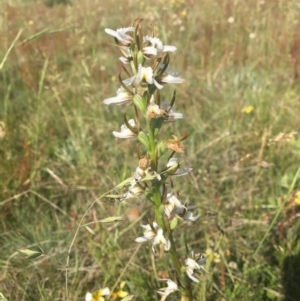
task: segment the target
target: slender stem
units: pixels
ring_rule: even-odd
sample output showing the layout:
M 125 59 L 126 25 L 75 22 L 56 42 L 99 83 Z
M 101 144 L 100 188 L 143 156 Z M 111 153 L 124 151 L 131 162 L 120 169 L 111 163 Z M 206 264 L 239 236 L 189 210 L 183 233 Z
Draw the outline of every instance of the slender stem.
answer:
M 175 244 L 173 237 L 172 232 L 170 232 L 169 237 L 170 242 L 171 244 L 170 251 L 169 251 L 171 256 L 172 262 L 179 276 L 181 275 L 181 264 L 178 258 L 178 256 Z
M 182 274 L 181 268 L 182 266 L 179 259 L 172 233 L 172 231 L 170 231 L 168 239 L 169 238 L 171 246 L 169 251 L 172 262 L 175 269 L 177 273 L 179 278 L 181 278 L 184 284 L 185 290 L 185 294 L 189 301 L 193 301 L 193 297 L 191 283 L 189 278 L 186 273 Z M 154 204 L 155 215 L 156 221 L 161 228 L 163 228 L 164 233 L 167 233 L 168 230 L 166 224 L 163 214 L 161 211 L 161 205 L 162 203 L 160 189 L 160 184 L 158 180 L 153 182 L 152 200 Z M 158 165 L 156 161 L 155 151 L 156 147 L 154 129 L 152 129 L 150 121 L 147 121 L 147 125 L 150 145 L 149 151 L 151 160 L 151 165 L 152 169 L 156 171 Z
M 188 299 L 188 301 L 193 301 L 193 296 L 191 284 L 190 280 L 186 273 L 183 274 L 181 270 L 181 264 L 178 258 L 178 255 L 176 249 L 175 243 L 173 237 L 172 232 L 170 232 L 169 237 L 169 238 L 171 245 L 169 253 L 170 251 L 170 253 L 173 265 L 175 268 L 178 274 L 178 275 L 182 280 L 184 284 L 186 296 Z
M 152 169 L 156 171 L 156 168 L 155 168 L 157 165 L 155 161 L 155 149 L 156 145 L 155 144 L 155 140 L 154 129 L 151 128 L 151 121 L 149 120 L 147 120 L 147 126 L 149 138 L 150 149 L 149 149 L 151 161 L 151 165 Z

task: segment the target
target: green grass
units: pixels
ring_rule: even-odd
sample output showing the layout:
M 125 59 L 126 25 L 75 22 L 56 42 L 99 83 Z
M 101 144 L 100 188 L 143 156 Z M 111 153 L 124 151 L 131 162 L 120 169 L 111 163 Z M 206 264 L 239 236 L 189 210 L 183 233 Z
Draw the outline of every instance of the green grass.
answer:
M 178 51 L 171 57 L 172 69 L 180 71 L 185 83 L 177 87 L 176 109 L 186 115 L 186 119 L 175 124 L 165 133 L 190 134 L 185 144 L 189 159 L 185 165 L 193 167 L 193 174 L 187 178 L 176 180 L 175 185 L 182 188 L 179 194 L 197 206 L 202 219 L 187 227 L 179 227 L 177 240 L 182 247 L 185 243 L 203 253 L 209 246 L 222 257 L 220 263 L 208 263 L 209 274 L 202 274 L 201 283 L 195 286 L 195 300 L 256 300 L 277 300 L 298 301 L 300 297 L 298 283 L 300 250 L 299 237 L 299 209 L 294 202 L 295 193 L 300 190 L 299 174 L 300 150 L 299 135 L 270 144 L 269 140 L 281 133 L 300 132 L 300 61 L 299 8 L 297 0 L 245 1 L 150 1 L 131 1 L 127 6 L 124 1 L 115 0 L 111 6 L 104 1 L 72 1 L 72 5 L 45 6 L 42 2 L 14 0 L 0 5 L 0 62 L 7 56 L 0 71 L 0 120 L 5 126 L 5 132 L 0 139 L 0 233 L 1 237 L 0 260 L 0 291 L 9 300 L 66 300 L 65 266 L 69 248 L 80 219 L 94 200 L 132 174 L 137 162 L 134 146 L 126 141 L 116 141 L 110 133 L 121 125 L 123 113 L 118 108 L 104 106 L 102 100 L 114 95 L 118 87 L 117 76 L 121 68 L 118 51 L 103 29 L 126 27 L 137 17 L 142 17 L 145 30 L 152 22 L 159 37 L 168 44 L 178 46 Z M 149 204 L 139 200 L 121 203 L 101 198 L 84 218 L 86 223 L 117 215 L 124 215 L 125 221 L 108 224 L 93 224 L 94 236 L 81 227 L 70 254 L 68 285 L 70 300 L 84 300 L 85 293 L 107 286 L 111 288 L 119 281 L 126 281 L 128 290 L 137 296 L 136 300 L 159 300 L 156 290 L 164 284 L 157 279 L 171 277 L 173 273 L 166 259 L 151 258 L 150 245 L 144 245 L 138 250 L 134 239 L 141 234 L 140 223 L 146 223 L 151 210 Z M 38 244 L 48 256 L 28 260 L 17 250 Z M 142 212 L 140 219 L 133 222 L 125 218 L 132 206 Z M 241 110 L 252 105 L 254 109 L 249 115 Z M 166 89 L 163 94 L 170 99 L 173 91 Z M 185 251 L 183 246 L 179 251 L 184 257 Z M 179 300 L 175 294 L 169 300 Z M 233 24 L 227 21 L 234 16 Z

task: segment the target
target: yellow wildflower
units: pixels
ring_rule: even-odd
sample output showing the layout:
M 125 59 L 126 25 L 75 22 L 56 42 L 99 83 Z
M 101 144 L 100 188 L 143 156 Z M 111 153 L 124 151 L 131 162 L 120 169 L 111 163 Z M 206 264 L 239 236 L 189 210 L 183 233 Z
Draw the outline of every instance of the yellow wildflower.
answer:
M 296 196 L 294 202 L 299 205 L 300 205 L 300 191 L 298 191 L 295 196 Z
M 112 293 L 112 296 L 113 300 L 117 300 L 119 298 L 123 299 L 123 298 L 127 297 L 129 293 L 123 290 L 123 289 L 126 284 L 126 283 L 124 280 L 120 285 L 120 289 L 117 291 Z
M 248 114 L 252 112 L 253 110 L 254 112 L 254 106 L 246 106 L 248 107 L 244 107 L 241 111 L 243 113 Z

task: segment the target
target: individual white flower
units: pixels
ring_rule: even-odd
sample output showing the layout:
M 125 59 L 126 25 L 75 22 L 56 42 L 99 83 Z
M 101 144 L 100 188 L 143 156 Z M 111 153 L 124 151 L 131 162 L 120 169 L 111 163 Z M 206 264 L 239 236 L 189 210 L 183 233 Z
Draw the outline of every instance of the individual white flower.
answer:
M 186 210 L 183 215 L 182 217 L 184 220 L 193 222 L 197 220 L 200 216 L 201 215 L 193 216 L 193 213 L 191 211 L 187 210 Z
M 161 109 L 160 108 L 154 101 L 154 96 L 152 95 L 150 99 L 149 105 L 148 105 L 146 113 L 146 117 L 149 119 L 160 117 L 164 114 L 165 111 Z
M 138 166 L 135 171 L 134 176 L 135 180 L 138 181 L 142 179 L 146 176 L 146 170 L 145 170 Z
M 134 27 L 128 27 L 126 28 L 122 28 L 118 29 L 115 31 L 111 29 L 105 29 L 105 32 L 110 35 L 116 38 L 120 42 L 124 45 L 128 46 L 129 45 L 132 43 L 133 39 L 130 35 L 127 34 L 127 32 L 132 32 L 134 31 Z
M 169 279 L 161 279 L 167 281 L 167 287 L 163 288 L 162 288 L 159 290 L 157 292 L 162 295 L 161 301 L 163 301 L 171 294 L 177 291 L 178 291 L 178 287 L 176 283 L 173 281 Z
M 86 292 L 85 301 L 92 301 L 93 297 L 91 293 L 89 291 L 87 294 Z
M 178 200 L 176 196 L 175 197 L 172 193 L 168 193 L 167 196 L 167 203 L 164 208 L 164 211 L 167 217 L 170 218 L 171 214 L 175 209 L 176 208 L 181 208 L 183 207 L 182 203 Z
M 199 280 L 193 276 L 195 270 L 203 269 L 206 273 L 207 272 L 203 266 L 203 265 L 206 261 L 206 258 L 200 256 L 200 254 L 196 254 L 195 256 L 193 250 L 191 253 L 191 257 L 187 258 L 185 261 L 186 268 L 186 272 L 189 278 L 194 281 L 197 282 L 199 282 Z
M 138 166 L 135 171 L 134 175 L 134 179 L 137 181 L 141 180 L 145 178 L 145 180 L 151 180 L 155 178 L 159 180 L 160 182 L 161 178 L 160 174 L 153 170 L 152 169 L 150 166 L 145 168 Z
M 127 47 L 121 47 L 120 49 L 124 56 L 120 57 L 119 60 L 124 64 L 129 64 L 132 59 L 131 53 L 129 48 Z
M 132 138 L 136 136 L 136 133 L 135 133 L 128 128 L 126 124 L 123 124 L 121 127 L 121 131 L 119 132 L 113 131 L 113 135 L 118 138 L 122 138 L 124 139 L 128 138 Z M 131 118 L 128 122 L 130 126 L 134 127 L 132 128 L 136 127 L 135 121 L 132 119 Z
M 167 65 L 167 68 L 163 71 L 165 72 L 169 75 L 173 76 L 174 77 L 178 77 L 180 76 L 179 72 L 173 72 Z M 164 69 L 166 65 L 162 63 L 161 63 L 157 66 L 161 69 Z
M 132 94 L 131 94 L 122 87 L 120 87 L 117 91 L 117 96 L 106 99 L 102 102 L 107 105 L 114 104 L 118 105 L 129 104 L 132 100 L 133 97 Z
M 151 47 L 150 45 L 143 48 L 143 53 L 147 55 L 151 55 L 156 56 L 162 53 L 169 52 L 173 52 L 177 50 L 177 48 L 173 46 L 168 46 L 167 44 L 165 47 L 159 38 L 146 36 L 144 38 L 144 42 L 147 44 L 151 43 Z
M 184 82 L 184 79 L 183 79 L 178 76 L 173 76 L 169 74 L 166 76 L 161 78 L 160 81 L 160 82 L 174 84 L 180 83 L 179 84 Z
M 187 174 L 193 169 L 191 168 L 185 169 L 181 168 L 178 162 L 178 159 L 176 158 L 172 158 L 168 160 L 167 167 L 170 168 L 174 167 L 175 172 L 174 170 L 170 175 L 173 176 L 182 176 Z
M 185 206 L 181 204 L 181 206 L 176 206 L 175 209 L 175 213 L 183 217 L 184 215 L 187 211 L 195 209 L 196 207 L 195 205 L 191 205 Z
M 140 64 L 138 68 L 138 73 L 134 76 L 127 79 L 123 80 L 124 85 L 128 85 L 132 84 L 136 86 L 136 87 L 139 86 L 144 83 L 153 84 L 159 89 L 161 89 L 164 87 L 158 83 L 155 79 L 154 77 L 153 70 L 151 67 L 144 67 Z
M 130 182 L 131 184 L 128 189 L 128 191 L 123 194 L 120 199 L 120 201 L 126 200 L 135 197 L 143 192 L 143 188 L 139 185 L 135 179 L 134 179 Z
M 187 258 L 185 261 L 186 268 L 186 272 L 189 278 L 194 281 L 197 282 L 199 282 L 199 280 L 193 276 L 194 271 L 195 269 L 199 269 L 201 268 L 199 264 L 193 259 L 191 258 Z
M 156 236 L 155 236 L 153 241 L 152 248 L 153 252 L 155 252 L 154 246 L 155 247 L 157 245 L 163 245 L 166 252 L 167 251 L 170 249 L 171 245 L 170 241 L 163 235 L 163 230 L 162 228 L 158 228 Z
M 166 75 L 168 76 L 160 77 L 159 82 L 166 83 L 174 83 L 172 84 L 183 83 L 184 81 L 184 79 L 180 78 L 180 73 L 171 71 L 169 67 L 168 66 L 164 71 L 168 74 Z M 159 68 L 163 69 L 165 68 L 165 64 L 160 63 L 159 66 Z
M 127 57 L 123 57 L 123 56 L 118 59 L 125 65 L 130 63 L 129 59 Z
M 149 225 L 140 225 L 145 229 L 144 234 L 144 236 L 143 237 L 139 237 L 134 240 L 137 242 L 145 242 L 151 240 L 153 240 L 152 248 L 153 252 L 155 251 L 154 247 L 157 245 L 162 245 L 167 252 L 170 248 L 171 244 L 168 238 L 166 238 L 163 234 L 163 229 L 157 226 L 159 225 L 155 222 L 153 222 L 152 227 L 148 224 Z
M 178 200 L 178 198 L 171 193 L 167 193 L 167 203 L 164 208 L 164 211 L 167 217 L 170 218 L 171 214 L 174 213 L 178 215 L 183 219 L 187 221 L 191 221 L 192 222 L 197 220 L 200 216 L 201 215 L 193 216 L 193 214 L 190 210 L 194 209 L 197 207 L 193 205 L 185 206 Z
M 170 110 L 169 105 L 169 103 L 165 102 L 163 102 L 162 105 L 162 107 L 165 112 L 165 122 L 172 122 L 176 120 L 177 119 L 183 119 L 185 117 L 184 114 L 177 112 L 173 109 L 175 108 L 173 106 Z M 169 110 L 167 113 L 168 108 Z
M 144 235 L 143 237 L 139 237 L 134 240 L 137 242 L 145 242 L 154 239 L 154 238 L 156 235 L 156 233 L 152 230 L 154 230 L 159 227 L 158 226 L 156 222 L 153 222 L 151 228 L 150 224 L 145 225 L 141 225 L 145 230 L 143 235 Z
M 107 286 L 106 288 L 100 290 L 102 295 L 102 296 L 106 296 L 110 295 L 110 290 Z
M 171 122 L 176 120 L 177 119 L 183 119 L 184 117 L 184 115 L 182 113 L 176 112 L 172 109 L 167 113 L 167 116 L 165 120 L 165 122 Z
M 134 84 L 137 85 L 141 84 L 142 82 L 146 82 L 149 84 L 155 84 L 155 85 L 158 89 L 162 89 L 163 86 L 157 83 L 158 82 L 154 79 L 153 70 L 151 67 L 144 67 L 141 65 L 139 65 L 138 72 L 134 80 Z

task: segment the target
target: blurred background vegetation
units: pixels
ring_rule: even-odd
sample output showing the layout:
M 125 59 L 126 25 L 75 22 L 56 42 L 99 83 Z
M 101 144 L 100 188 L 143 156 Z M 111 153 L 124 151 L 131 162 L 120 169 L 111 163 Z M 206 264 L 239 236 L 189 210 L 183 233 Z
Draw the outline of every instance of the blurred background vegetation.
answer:
M 177 53 L 171 55 L 171 68 L 181 73 L 186 82 L 177 87 L 176 109 L 186 115 L 186 119 L 171 125 L 170 133 L 180 134 L 191 133 L 185 144 L 189 159 L 185 165 L 193 167 L 193 175 L 175 181 L 175 187 L 180 190 L 181 199 L 197 205 L 201 217 L 196 223 L 178 228 L 178 242 L 200 252 L 210 253 L 207 268 L 211 273 L 202 275 L 200 283 L 195 285 L 195 300 L 204 300 L 300 300 L 299 277 L 300 270 L 299 211 L 297 193 L 300 189 L 299 173 L 300 163 L 300 86 L 300 6 L 298 0 L 166 0 L 136 1 L 111 0 L 57 1 L 11 0 L 0 3 L 0 141 L 0 290 L 8 300 L 66 300 L 65 267 L 68 250 L 80 219 L 93 201 L 132 173 L 138 158 L 132 142 L 116 140 L 110 132 L 119 128 L 123 118 L 119 108 L 103 106 L 103 100 L 114 95 L 119 86 L 117 76 L 121 69 L 118 49 L 110 45 L 112 39 L 105 35 L 104 29 L 126 27 L 137 17 L 143 18 L 144 31 L 151 30 L 150 23 L 164 43 L 178 47 Z M 155 290 L 166 285 L 160 279 L 174 276 L 166 259 L 158 260 L 151 252 L 151 246 L 145 244 L 140 250 L 134 240 L 142 231 L 139 224 L 146 223 L 151 210 L 148 204 L 139 200 L 121 202 L 101 198 L 89 212 L 85 221 L 91 222 L 113 215 L 124 215 L 124 221 L 108 224 L 92 224 L 95 235 L 84 229 L 80 230 L 70 255 L 69 280 L 69 300 L 84 300 L 85 293 L 107 286 L 112 287 L 126 281 L 126 289 L 137 296 L 136 300 L 160 300 Z M 18 249 L 33 248 L 37 245 L 50 255 L 28 260 Z M 172 89 L 164 89 L 162 94 L 168 101 L 173 93 Z M 185 257 L 185 247 L 179 250 Z M 169 300 L 179 300 L 175 294 Z

